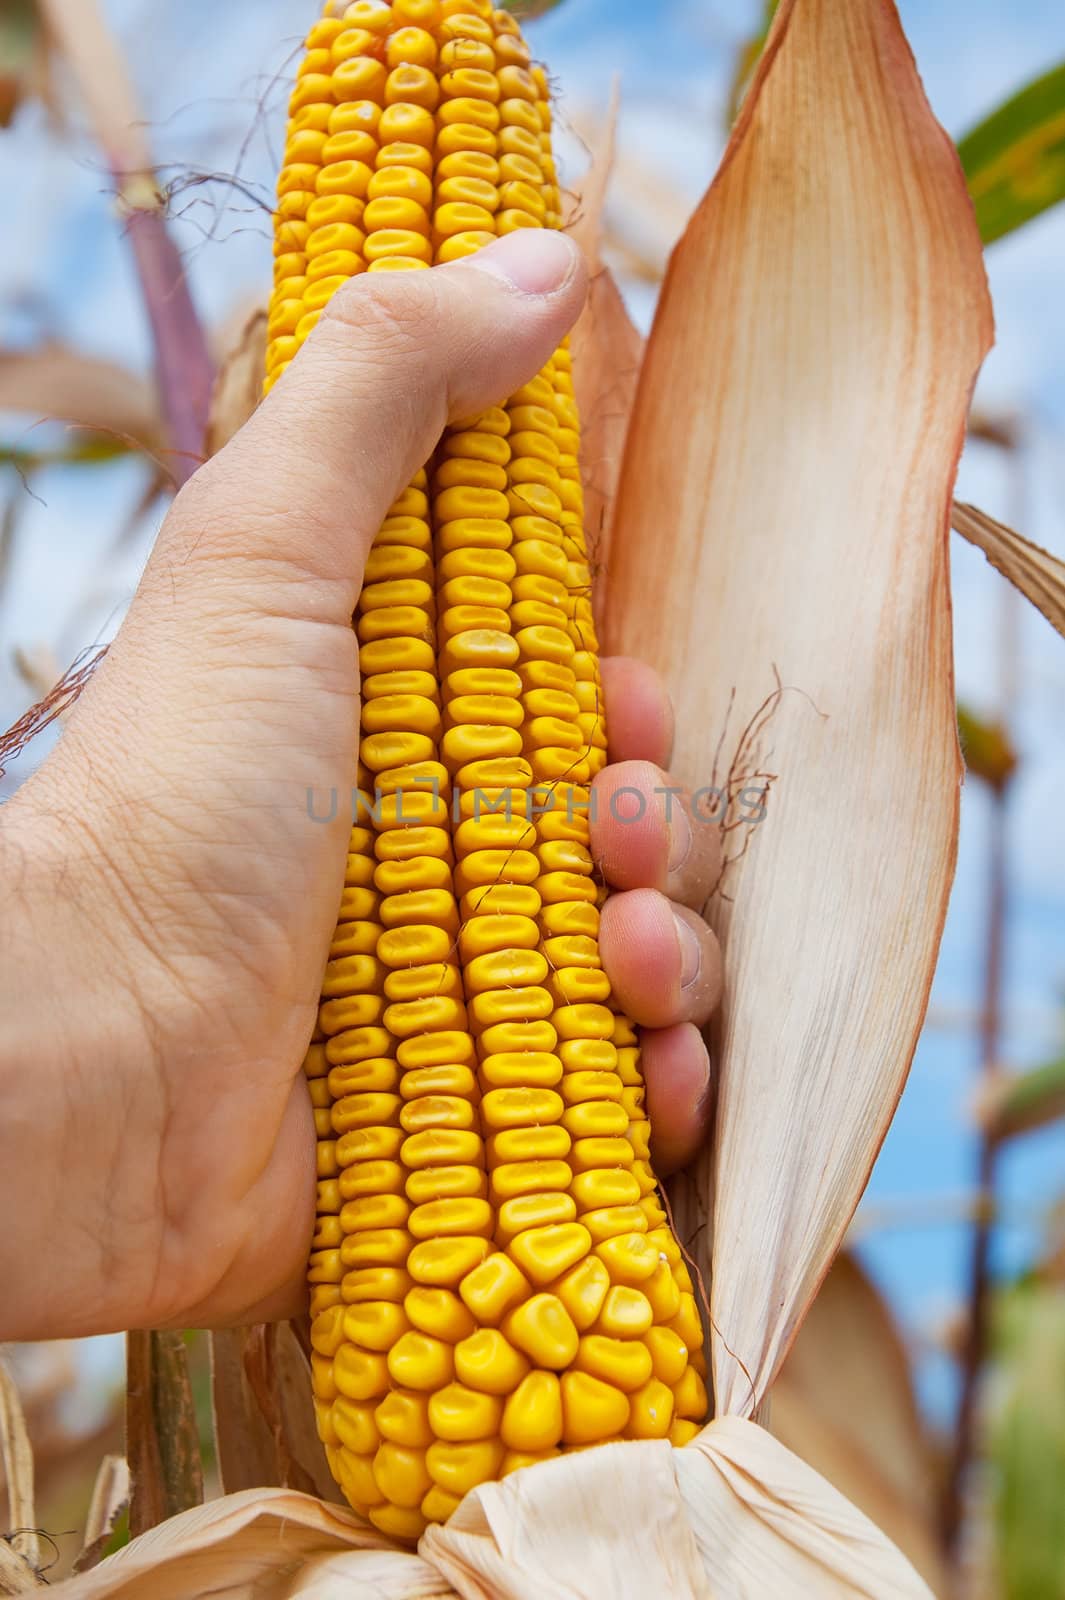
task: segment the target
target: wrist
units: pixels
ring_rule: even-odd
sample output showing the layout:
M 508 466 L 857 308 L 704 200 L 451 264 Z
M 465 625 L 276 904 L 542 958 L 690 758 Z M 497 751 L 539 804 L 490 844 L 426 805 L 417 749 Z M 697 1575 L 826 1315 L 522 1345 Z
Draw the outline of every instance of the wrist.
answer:
M 4 915 L 0 924 L 0 1208 L 6 1222 L 0 1233 L 0 1280 L 6 1285 L 0 1317 L 0 1339 L 44 1338 L 95 1332 L 118 1325 L 121 1278 L 114 1258 L 117 1240 L 108 1179 L 116 1169 L 127 1122 L 122 1083 L 143 1039 L 128 963 L 101 888 L 102 874 L 86 832 L 74 821 L 44 812 L 32 797 L 32 786 L 0 810 L 0 881 L 4 886 Z

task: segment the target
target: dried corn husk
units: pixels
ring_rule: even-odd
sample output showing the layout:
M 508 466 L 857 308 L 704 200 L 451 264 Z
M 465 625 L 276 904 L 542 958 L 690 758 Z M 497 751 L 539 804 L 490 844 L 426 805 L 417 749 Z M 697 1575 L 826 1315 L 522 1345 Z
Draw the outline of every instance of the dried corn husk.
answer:
M 720 172 L 671 263 L 632 418 L 612 540 L 607 646 L 636 650 L 664 672 L 675 698 L 678 738 L 673 767 L 696 791 L 714 785 L 727 793 L 727 868 L 709 909 L 725 947 L 726 999 L 716 1040 L 721 1085 L 713 1151 L 677 1192 L 678 1219 L 711 1286 L 712 1363 L 718 1412 L 752 1416 L 766 1393 L 841 1240 L 895 1108 L 924 1016 L 954 866 L 960 774 L 953 687 L 947 540 L 952 485 L 974 378 L 992 332 L 978 233 L 954 149 L 931 114 L 889 0 L 784 2 Z M 766 821 L 749 821 L 766 793 Z
M 841 1600 L 845 1597 L 927 1600 L 931 1592 L 867 1520 L 796 1457 L 754 1424 L 722 1418 L 682 1452 L 664 1443 L 617 1445 L 569 1456 L 473 1491 L 448 1525 L 424 1536 L 418 1555 L 389 1549 L 385 1540 L 353 1514 L 289 1490 L 248 1491 L 184 1514 L 134 1543 L 93 1572 L 52 1590 L 59 1600 L 188 1600 L 208 1593 L 216 1600 L 426 1600 L 433 1596 L 480 1600 L 570 1600 L 576 1596 L 630 1600 L 766 1600 Z

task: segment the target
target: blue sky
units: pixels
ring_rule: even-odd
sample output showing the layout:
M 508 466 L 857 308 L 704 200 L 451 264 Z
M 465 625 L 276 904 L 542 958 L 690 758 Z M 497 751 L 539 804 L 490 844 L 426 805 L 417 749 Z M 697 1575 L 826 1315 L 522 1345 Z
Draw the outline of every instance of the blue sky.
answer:
M 869 1189 L 870 1220 L 907 1206 L 910 1222 L 869 1231 L 863 1249 L 918 1347 L 961 1291 L 963 1233 L 958 1225 L 911 1219 L 943 1211 L 972 1181 L 973 1146 L 968 1117 L 975 1046 L 951 1021 L 977 1001 L 983 929 L 984 797 L 971 786 L 965 800 L 961 864 L 927 1031 L 906 1094 Z M 759 0 L 570 0 L 535 27 L 536 44 L 560 83 L 564 118 L 583 129 L 596 124 L 615 72 L 622 76 L 622 168 L 665 174 L 681 205 L 694 203 L 714 170 L 724 141 L 722 109 L 734 54 L 762 6 Z M 285 65 L 316 6 L 301 0 L 269 0 L 225 9 L 201 0 L 103 0 L 129 52 L 161 163 L 177 173 L 236 173 L 267 199 L 286 99 Z M 6 197 L 7 246 L 0 260 L 0 344 L 31 343 L 44 333 L 137 367 L 148 359 L 145 329 L 127 255 L 106 198 L 107 183 L 90 151 L 43 133 L 39 114 L 29 112 L 0 142 L 0 182 Z M 47 644 L 63 662 L 116 626 L 155 529 L 132 518 L 144 481 L 127 463 L 92 475 L 52 472 L 35 481 L 33 501 L 13 481 L 0 491 L 19 495 L 15 550 L 0 608 L 0 715 L 6 724 L 28 699 L 10 664 L 11 645 Z M 1028 442 L 1022 468 L 1008 468 L 985 447 L 973 447 L 963 463 L 960 492 L 1065 555 L 1065 298 L 1060 292 L 1065 245 L 1065 207 L 988 253 L 1000 337 L 977 391 L 982 408 L 1023 416 Z M 1065 685 L 1065 646 L 1040 619 L 1021 610 L 1019 663 L 1024 701 L 1017 732 L 1024 762 L 1012 816 L 1008 1057 L 1014 1064 L 1040 1060 L 1060 1044 L 1059 1002 L 1065 986 L 1065 851 L 1061 823 L 1065 765 L 1058 738 Z M 960 134 L 1009 91 L 1065 55 L 1065 9 L 1055 0 L 903 0 L 900 9 L 933 106 L 951 133 Z M 263 292 L 269 260 L 267 211 L 218 185 L 185 190 L 177 233 L 201 307 L 212 327 L 231 322 Z M 958 675 L 962 696 L 986 711 L 997 703 L 996 642 L 1003 588 L 977 553 L 954 541 Z M 1019 1266 L 1036 1247 L 1043 1208 L 1065 1185 L 1065 1136 L 1055 1130 L 1026 1141 L 1005 1161 L 1008 1224 L 1000 1240 L 1002 1263 Z M 949 1370 L 933 1355 L 922 1364 L 922 1390 L 934 1414 L 945 1416 L 952 1395 Z M 649 292 L 636 286 L 632 302 L 643 321 L 652 310 Z M 633 208 L 615 200 L 615 214 L 631 228 Z

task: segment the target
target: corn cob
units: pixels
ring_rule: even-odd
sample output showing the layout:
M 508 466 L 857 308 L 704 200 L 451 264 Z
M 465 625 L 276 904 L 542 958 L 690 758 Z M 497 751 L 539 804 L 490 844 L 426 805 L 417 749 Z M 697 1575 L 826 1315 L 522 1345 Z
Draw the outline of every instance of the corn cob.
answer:
M 356 616 L 363 696 L 358 773 L 360 805 L 316 1032 L 306 1063 L 319 1141 L 318 1220 L 310 1266 L 314 1390 L 318 1425 L 333 1470 L 350 1503 L 387 1534 L 413 1540 L 479 1483 L 570 1449 L 622 1438 L 688 1440 L 706 1413 L 702 1332 L 688 1272 L 656 1191 L 635 1032 L 613 1006 L 597 948 L 600 897 L 588 844 L 589 785 L 607 757 L 578 464 L 579 430 L 567 344 L 504 406 L 448 429 L 434 458 L 396 502 L 374 543 Z M 456 261 L 515 228 L 561 225 L 547 82 L 510 15 L 481 0 L 361 0 L 331 5 L 310 33 L 295 92 L 279 190 L 267 389 L 280 378 L 337 289 L 353 275 Z

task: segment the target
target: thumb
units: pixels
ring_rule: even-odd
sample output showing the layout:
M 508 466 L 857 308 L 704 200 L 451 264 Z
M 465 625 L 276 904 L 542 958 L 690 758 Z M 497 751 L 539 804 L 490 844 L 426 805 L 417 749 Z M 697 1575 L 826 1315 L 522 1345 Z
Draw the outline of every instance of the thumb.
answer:
M 178 500 L 175 535 L 193 540 L 196 553 L 214 562 L 227 554 L 292 567 L 296 576 L 335 580 L 343 589 L 342 609 L 349 615 L 357 597 L 366 552 L 393 500 L 432 453 L 447 422 L 475 415 L 520 388 L 543 366 L 580 312 L 587 279 L 578 248 L 559 232 L 519 230 L 462 262 L 428 271 L 362 274 L 337 292 L 304 349 L 240 435 L 193 480 L 187 508 Z

